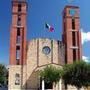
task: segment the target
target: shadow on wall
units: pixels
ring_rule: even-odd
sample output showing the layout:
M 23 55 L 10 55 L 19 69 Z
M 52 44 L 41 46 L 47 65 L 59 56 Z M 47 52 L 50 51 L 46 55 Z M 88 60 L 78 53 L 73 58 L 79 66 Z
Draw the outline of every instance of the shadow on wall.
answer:
M 39 90 L 40 86 L 39 71 L 35 71 L 35 69 L 27 80 L 22 88 L 22 89 L 29 90 Z

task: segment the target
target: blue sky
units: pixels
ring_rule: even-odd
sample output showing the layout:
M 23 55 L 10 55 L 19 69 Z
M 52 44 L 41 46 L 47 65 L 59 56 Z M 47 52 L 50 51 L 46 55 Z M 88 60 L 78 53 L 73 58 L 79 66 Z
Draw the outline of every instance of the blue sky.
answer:
M 35 38 L 42 37 L 52 38 L 57 40 L 61 40 L 62 28 L 62 11 L 66 4 L 67 5 L 75 5 L 80 7 L 80 26 L 82 32 L 83 40 L 83 45 L 82 43 L 83 51 L 83 55 L 84 59 L 89 59 L 90 57 L 90 26 L 90 14 L 89 10 L 90 6 L 90 0 L 71 0 L 72 1 L 74 1 L 71 3 L 67 2 L 70 0 L 27 0 L 28 2 L 28 6 L 27 29 L 27 36 L 28 40 Z M 12 11 L 11 4 L 11 0 L 1 0 L 0 3 L 0 63 L 7 64 L 9 64 L 9 53 L 10 37 L 10 33 L 11 17 L 11 9 Z M 47 22 L 51 24 L 55 29 L 55 31 L 51 33 L 49 33 L 44 27 L 44 23 Z

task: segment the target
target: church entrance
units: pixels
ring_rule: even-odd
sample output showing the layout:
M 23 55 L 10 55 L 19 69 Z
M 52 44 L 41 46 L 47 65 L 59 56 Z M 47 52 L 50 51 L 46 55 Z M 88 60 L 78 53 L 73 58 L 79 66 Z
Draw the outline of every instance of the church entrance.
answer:
M 53 88 L 53 83 L 44 81 L 44 89 L 47 90 L 49 89 L 50 90 L 54 89 Z M 40 90 L 42 90 L 43 81 L 40 77 Z

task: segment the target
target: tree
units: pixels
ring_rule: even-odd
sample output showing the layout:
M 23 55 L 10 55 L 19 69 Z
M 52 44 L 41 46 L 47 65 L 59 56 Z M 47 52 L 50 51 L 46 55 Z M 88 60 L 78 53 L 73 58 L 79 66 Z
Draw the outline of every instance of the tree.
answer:
M 90 64 L 86 63 L 83 61 L 78 61 L 80 62 L 76 62 L 72 64 L 68 64 L 63 67 L 63 72 L 64 70 L 63 77 L 64 82 L 67 86 L 67 83 L 69 85 L 73 85 L 77 87 L 79 89 L 83 87 L 86 87 L 90 85 Z
M 42 79 L 45 79 L 43 80 L 47 83 L 55 83 L 55 84 L 60 80 L 62 73 L 61 69 L 57 69 L 56 67 L 49 65 L 51 66 L 48 66 L 42 70 L 40 71 L 40 75 Z
M 6 81 L 6 77 L 7 71 L 6 67 L 4 65 L 0 64 L 0 84 L 4 85 Z

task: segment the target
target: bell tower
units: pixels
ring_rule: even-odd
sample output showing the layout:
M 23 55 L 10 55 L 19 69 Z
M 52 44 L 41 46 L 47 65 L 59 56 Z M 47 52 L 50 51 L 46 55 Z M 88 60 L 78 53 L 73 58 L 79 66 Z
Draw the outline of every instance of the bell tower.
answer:
M 62 38 L 63 42 L 65 45 L 65 62 L 68 63 L 72 63 L 77 60 L 80 60 L 82 56 L 81 51 L 81 39 L 80 24 L 79 9 L 79 7 L 75 6 L 66 6 L 63 11 L 63 31 Z
M 10 65 L 22 65 L 26 63 L 26 27 L 27 29 L 26 24 L 27 8 L 27 5 L 26 0 L 12 0 L 12 22 L 11 26 L 10 39 Z

